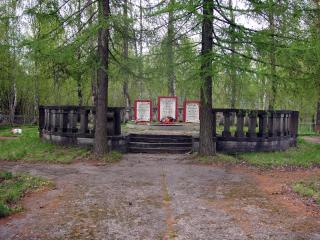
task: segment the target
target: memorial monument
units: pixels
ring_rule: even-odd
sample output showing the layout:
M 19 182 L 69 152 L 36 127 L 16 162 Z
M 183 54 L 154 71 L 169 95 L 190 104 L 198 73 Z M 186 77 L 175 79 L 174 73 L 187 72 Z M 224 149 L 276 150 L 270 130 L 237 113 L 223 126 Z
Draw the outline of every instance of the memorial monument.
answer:
M 135 100 L 134 105 L 134 120 L 137 122 L 151 122 L 152 120 L 152 101 L 150 100 Z

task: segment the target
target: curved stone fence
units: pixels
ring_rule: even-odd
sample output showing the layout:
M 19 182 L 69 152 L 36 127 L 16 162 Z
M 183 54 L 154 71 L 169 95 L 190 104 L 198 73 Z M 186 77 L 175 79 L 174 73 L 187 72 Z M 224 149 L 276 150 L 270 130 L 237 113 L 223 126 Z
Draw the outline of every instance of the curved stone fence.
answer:
M 63 106 L 39 106 L 39 127 L 41 131 L 48 132 L 52 134 L 67 136 L 71 135 L 73 136 L 93 138 L 95 129 L 95 107 Z M 107 124 L 108 136 L 115 136 L 121 134 L 121 112 L 123 108 L 116 107 L 108 108 L 107 117 Z
M 252 138 L 280 137 L 287 136 L 296 136 L 298 131 L 299 112 L 295 111 L 278 110 L 272 111 L 256 110 L 234 109 L 213 109 L 214 117 L 215 117 L 217 122 L 223 125 L 223 130 L 221 136 L 225 138 L 231 138 L 229 137 L 240 138 L 245 138 L 243 137 Z M 231 134 L 231 129 L 230 129 L 232 125 L 235 125 L 235 129 L 234 134 Z M 217 121 L 218 116 L 220 117 L 220 121 Z M 248 127 L 246 131 L 244 130 L 245 126 Z M 214 135 L 217 135 L 216 130 Z M 223 121 L 221 121 L 222 117 Z M 216 129 L 216 125 L 214 128 Z
M 40 137 L 54 143 L 66 145 L 77 145 L 85 147 L 91 147 L 93 144 L 95 129 L 95 116 L 96 112 L 94 107 L 90 107 L 84 106 L 85 107 L 73 106 L 39 106 L 39 129 Z M 121 135 L 121 112 L 124 109 L 120 107 L 109 107 L 107 113 L 107 124 L 108 144 L 111 149 L 117 150 L 123 152 L 127 152 L 127 136 Z
M 284 150 L 296 145 L 299 117 L 299 112 L 295 111 L 269 111 L 257 110 L 235 109 L 213 109 L 214 117 L 214 130 L 212 134 L 216 144 L 217 151 L 232 153 L 238 152 L 269 151 Z M 95 129 L 95 111 L 94 107 L 63 106 L 41 106 L 39 109 L 39 124 L 40 136 L 53 142 L 65 144 L 74 144 L 88 146 L 92 145 Z M 125 108 L 113 107 L 109 107 L 107 114 L 108 144 L 117 150 L 127 152 L 127 146 L 130 140 L 130 134 L 121 135 L 121 119 L 126 112 Z M 199 136 L 197 134 L 193 136 L 193 151 L 198 151 L 199 145 Z
M 217 151 L 232 153 L 239 152 L 268 151 L 285 150 L 292 146 L 296 146 L 296 141 L 298 130 L 299 116 L 299 112 L 295 111 L 278 110 L 272 111 L 238 109 L 213 109 L 215 121 L 214 132 L 213 134 L 216 140 L 216 147 Z M 217 124 L 222 125 L 217 128 Z

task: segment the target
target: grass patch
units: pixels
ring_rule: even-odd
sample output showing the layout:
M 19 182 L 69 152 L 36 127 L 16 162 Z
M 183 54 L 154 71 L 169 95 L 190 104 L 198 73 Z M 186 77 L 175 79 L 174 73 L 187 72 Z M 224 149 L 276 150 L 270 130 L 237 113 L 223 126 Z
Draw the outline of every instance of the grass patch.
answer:
M 10 172 L 4 171 L 0 171 L 0 217 L 4 217 L 16 212 L 21 211 L 22 207 L 19 205 L 19 201 L 26 193 L 31 192 L 43 187 L 49 187 L 53 185 L 52 182 L 46 180 L 40 177 L 36 177 L 25 174 L 13 174 Z
M 103 155 L 104 156 L 98 156 L 94 154 L 89 155 L 88 157 L 89 159 L 101 161 L 105 163 L 114 163 L 119 162 L 122 158 L 122 154 L 120 152 L 114 151 L 112 151 L 108 153 Z
M 292 148 L 285 151 L 274 152 L 258 153 L 248 153 L 240 154 L 236 156 L 239 160 L 251 165 L 259 167 L 267 168 L 280 167 L 302 167 L 307 168 L 316 166 L 320 166 L 320 144 L 309 143 L 302 139 L 298 137 L 298 144 L 296 148 Z
M 314 126 L 313 124 L 306 124 L 300 123 L 298 127 L 298 134 L 301 136 L 317 136 L 320 134 L 315 131 Z
M 0 137 L 15 137 L 20 135 L 16 134 L 18 135 L 12 133 L 11 130 L 11 129 L 15 127 L 13 127 L 5 125 L 6 126 L 0 126 Z
M 320 144 L 316 144 L 308 142 L 298 137 L 298 144 L 296 148 L 291 148 L 285 151 L 271 152 L 244 153 L 232 155 L 218 154 L 215 156 L 202 156 L 196 155 L 192 158 L 199 163 L 207 164 L 222 163 L 228 163 L 235 164 L 242 163 L 253 166 L 265 169 L 268 168 L 291 167 L 296 168 L 308 168 L 318 166 L 320 166 Z
M 293 191 L 300 195 L 301 197 L 310 198 L 314 199 L 317 203 L 318 204 L 320 205 L 320 177 L 316 177 L 318 178 L 313 178 L 309 180 L 303 181 L 298 182 L 294 183 L 292 187 Z
M 22 134 L 18 135 L 17 139 L 0 140 L 0 159 L 12 161 L 19 160 L 34 162 L 41 161 L 41 162 L 58 163 L 70 163 L 77 158 L 81 157 L 87 154 L 89 150 L 73 147 L 64 147 L 51 144 L 40 139 L 38 131 L 37 126 L 22 126 Z M 0 127 L 0 136 L 12 136 L 11 132 L 10 134 L 11 127 Z
M 198 162 L 204 164 L 208 164 L 225 163 L 232 163 L 234 164 L 238 162 L 238 159 L 231 155 L 221 154 L 217 154 L 214 156 L 202 156 L 196 155 L 195 157 Z

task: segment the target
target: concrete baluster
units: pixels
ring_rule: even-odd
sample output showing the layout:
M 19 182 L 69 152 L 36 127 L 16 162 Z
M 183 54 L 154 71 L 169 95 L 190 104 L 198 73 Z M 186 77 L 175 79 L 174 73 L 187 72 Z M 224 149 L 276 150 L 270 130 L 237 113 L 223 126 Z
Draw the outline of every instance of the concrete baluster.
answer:
M 269 137 L 276 137 L 276 121 L 275 112 L 270 111 L 269 113 L 268 122 L 268 129 Z
M 224 131 L 222 132 L 222 136 L 225 137 L 229 137 L 231 136 L 230 127 L 231 122 L 230 120 L 230 116 L 231 116 L 230 112 L 226 112 L 228 111 L 224 112 L 223 111 L 224 121 Z
M 213 137 L 216 137 L 217 133 L 216 135 L 216 113 L 217 112 L 213 111 Z
M 259 131 L 258 136 L 263 138 L 267 137 L 268 134 L 267 131 L 268 126 L 267 125 L 268 116 L 267 112 L 262 112 L 258 114 L 259 122 Z
M 79 132 L 82 134 L 86 134 L 88 131 L 88 120 L 89 110 L 85 109 L 81 109 L 80 112 L 80 128 Z
M 275 129 L 276 135 L 274 136 L 281 136 L 281 113 L 275 113 Z
M 114 129 L 115 127 L 114 132 L 115 135 L 120 135 L 121 133 L 121 114 L 120 109 L 115 109 L 114 112 Z
M 45 127 L 45 108 L 41 106 L 39 108 L 39 137 L 42 137 L 42 132 Z
M 77 110 L 75 109 L 71 109 L 69 112 L 69 131 L 73 133 L 77 132 Z
M 56 109 L 52 109 L 51 111 L 52 117 L 52 123 L 51 132 L 56 132 L 56 126 L 57 128 L 56 124 L 57 126 L 56 118 L 57 114 L 56 116 Z
M 279 125 L 278 136 L 282 136 L 280 137 L 284 136 L 284 115 L 283 113 L 279 113 Z
M 245 112 L 243 111 L 238 111 L 236 115 L 237 118 L 236 127 L 235 137 L 243 137 L 245 136 L 243 128 L 244 128 L 244 122 Z
M 49 109 L 48 112 L 49 116 L 48 131 L 52 131 L 52 109 Z
M 247 137 L 252 138 L 257 137 L 256 129 L 257 123 L 257 116 L 256 112 L 252 111 L 248 114 L 249 120 L 249 124 L 248 128 Z

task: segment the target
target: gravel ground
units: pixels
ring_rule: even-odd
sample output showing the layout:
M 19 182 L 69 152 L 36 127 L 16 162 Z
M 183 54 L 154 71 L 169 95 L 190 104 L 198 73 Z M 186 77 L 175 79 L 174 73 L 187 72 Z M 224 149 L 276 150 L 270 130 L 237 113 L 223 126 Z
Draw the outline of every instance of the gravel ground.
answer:
M 13 171 L 22 171 L 37 175 L 44 176 L 56 182 L 56 189 L 27 196 L 24 201 L 25 212 L 0 220 L 0 239 L 6 240 L 15 239 L 113 239 L 248 239 L 320 239 L 320 215 L 309 215 L 302 212 L 292 211 L 276 201 L 260 187 L 253 176 L 243 171 L 235 171 L 221 167 L 196 165 L 189 162 L 186 155 L 164 155 L 128 154 L 118 163 L 102 166 L 82 162 L 68 165 L 30 164 L 6 162 L 1 162 L 1 168 Z

